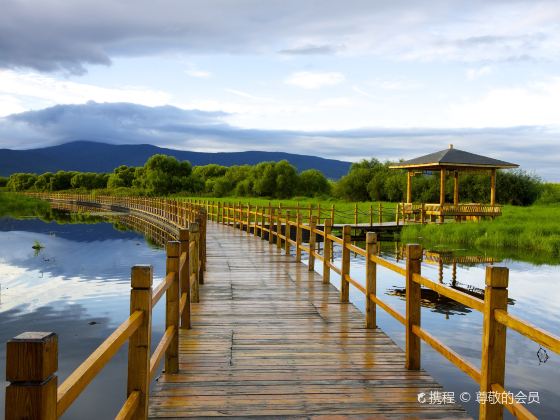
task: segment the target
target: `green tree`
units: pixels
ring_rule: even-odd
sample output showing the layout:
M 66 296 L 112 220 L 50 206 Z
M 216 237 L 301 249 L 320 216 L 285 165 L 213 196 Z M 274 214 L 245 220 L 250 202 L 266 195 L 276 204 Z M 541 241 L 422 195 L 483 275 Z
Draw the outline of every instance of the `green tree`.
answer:
M 37 175 L 30 173 L 15 173 L 10 176 L 6 185 L 9 190 L 14 191 L 24 191 L 29 189 L 34 186 L 37 179 Z
M 185 161 L 179 162 L 175 157 L 158 154 L 150 157 L 143 167 L 143 171 L 137 171 L 135 185 L 140 186 L 149 194 L 160 194 L 165 195 L 182 191 L 188 191 L 189 186 L 193 186 L 190 178 L 192 171 L 192 167 L 189 161 Z
M 122 165 L 114 169 L 113 173 L 109 175 L 109 178 L 107 182 L 107 187 L 111 189 L 113 188 L 126 187 L 132 187 L 137 174 L 137 168 L 133 167 L 129 167 L 126 165 Z
M 305 196 L 311 197 L 319 195 L 326 195 L 330 193 L 331 187 L 326 177 L 319 170 L 313 169 L 302 171 L 299 175 L 299 180 L 298 182 L 299 186 L 298 190 L 298 194 Z

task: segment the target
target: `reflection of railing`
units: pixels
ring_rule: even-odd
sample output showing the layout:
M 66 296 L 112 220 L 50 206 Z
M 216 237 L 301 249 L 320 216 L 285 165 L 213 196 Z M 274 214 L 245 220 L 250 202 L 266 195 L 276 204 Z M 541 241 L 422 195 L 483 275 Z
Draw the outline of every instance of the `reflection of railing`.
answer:
M 533 415 L 509 393 L 504 388 L 506 345 L 506 328 L 510 328 L 543 346 L 560 354 L 560 338 L 517 317 L 507 313 L 509 271 L 506 267 L 487 266 L 486 271 L 486 286 L 483 300 L 421 276 L 422 247 L 418 245 L 407 245 L 406 268 L 399 266 L 376 255 L 377 237 L 370 231 L 366 238 L 366 250 L 351 244 L 351 226 L 343 226 L 342 238 L 332 235 L 332 219 L 324 220 L 324 230 L 317 229 L 317 217 L 312 215 L 308 224 L 303 224 L 301 214 L 295 214 L 270 207 L 261 210 L 234 206 L 209 204 L 208 216 L 211 220 L 241 229 L 274 243 L 288 254 L 294 245 L 296 261 L 301 261 L 302 251 L 309 254 L 309 270 L 313 272 L 316 258 L 323 261 L 323 283 L 329 283 L 331 270 L 340 275 L 340 302 L 348 302 L 350 284 L 366 295 L 366 309 L 365 320 L 366 328 L 376 328 L 376 309 L 378 305 L 406 327 L 406 368 L 413 370 L 420 369 L 420 342 L 423 340 L 479 384 L 481 393 L 497 396 L 495 400 L 480 401 L 480 418 L 502 418 L 503 406 L 518 418 L 534 419 Z M 421 287 L 429 289 L 466 307 L 483 313 L 482 352 L 481 369 L 475 366 L 420 326 Z M 406 314 L 402 314 L 380 299 L 376 293 L 377 265 L 404 276 L 406 285 Z M 350 276 L 350 252 L 366 257 L 366 283 L 365 287 Z M 340 267 L 331 262 L 332 250 L 335 243 L 342 247 L 342 259 Z M 316 251 L 317 236 L 323 237 L 324 247 L 323 255 Z M 305 229 L 310 233 L 308 247 L 302 243 L 302 233 Z M 295 229 L 295 241 L 292 234 Z
M 423 223 L 430 221 L 441 220 L 446 217 L 453 217 L 457 220 L 478 220 L 483 217 L 497 217 L 502 215 L 502 207 L 497 205 L 492 205 L 476 203 L 460 204 L 448 204 L 408 203 L 403 203 L 399 205 L 401 215 L 403 220 L 411 222 L 418 222 Z
M 179 328 L 190 328 L 191 302 L 199 302 L 199 284 L 203 281 L 206 217 L 204 208 L 185 203 L 183 207 L 175 207 L 165 200 L 83 196 L 54 194 L 39 196 L 44 199 L 75 205 L 98 205 L 112 207 L 116 206 L 131 210 L 138 210 L 146 216 L 154 217 L 169 224 L 176 230 L 175 236 L 177 240 L 167 242 L 166 277 L 153 289 L 153 267 L 145 265 L 132 266 L 130 304 L 130 316 L 61 384 L 57 387 L 58 351 L 58 339 L 56 333 L 23 333 L 8 342 L 6 356 L 6 377 L 10 384 L 6 389 L 5 410 L 7 419 L 54 419 L 62 416 L 75 400 L 128 340 L 128 371 L 127 398 L 116 419 L 147 418 L 149 386 L 163 358 L 166 373 L 178 373 Z M 165 331 L 161 340 L 151 355 L 152 309 L 165 294 L 166 312 Z

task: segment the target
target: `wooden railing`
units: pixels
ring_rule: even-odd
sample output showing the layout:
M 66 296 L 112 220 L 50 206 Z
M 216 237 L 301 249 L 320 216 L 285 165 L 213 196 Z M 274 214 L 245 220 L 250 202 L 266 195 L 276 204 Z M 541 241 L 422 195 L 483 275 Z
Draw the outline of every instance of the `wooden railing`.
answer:
M 51 201 L 133 210 L 171 225 L 176 231 L 176 240 L 167 242 L 166 277 L 153 289 L 153 271 L 150 265 L 136 265 L 131 268 L 130 316 L 76 369 L 59 386 L 56 374 L 58 367 L 58 339 L 56 333 L 23 333 L 8 342 L 6 356 L 6 378 L 10 383 L 6 389 L 5 409 L 6 419 L 56 419 L 63 415 L 77 398 L 124 344 L 128 341 L 128 374 L 126 399 L 116 419 L 147 419 L 149 387 L 151 381 L 157 373 L 160 362 L 164 360 L 166 373 L 178 373 L 179 328 L 191 328 L 191 302 L 199 302 L 199 286 L 202 282 L 205 263 L 206 214 L 203 208 L 187 203 L 182 206 L 176 206 L 166 200 L 150 199 L 82 196 L 53 194 L 40 196 Z M 165 333 L 151 355 L 152 308 L 164 297 L 166 304 Z
M 462 220 L 478 220 L 483 217 L 488 217 L 492 218 L 501 216 L 502 212 L 502 207 L 498 205 L 494 205 L 475 203 L 465 204 L 467 203 L 457 204 L 446 204 L 414 203 L 400 203 L 396 212 L 400 213 L 399 218 L 406 222 L 424 223 L 438 221 L 442 222 L 445 217 L 452 217 L 459 221 Z
M 217 211 L 208 211 L 208 217 L 215 222 L 238 228 L 268 241 L 289 254 L 294 246 L 296 260 L 301 261 L 302 251 L 309 255 L 308 270 L 314 272 L 316 259 L 323 261 L 322 280 L 325 284 L 330 283 L 331 270 L 340 276 L 340 302 L 349 302 L 349 286 L 353 286 L 366 296 L 365 328 L 376 328 L 376 311 L 379 306 L 406 327 L 406 368 L 413 370 L 421 369 L 421 339 L 480 385 L 480 392 L 503 396 L 494 403 L 484 401 L 480 405 L 480 419 L 502 419 L 504 407 L 518 418 L 527 419 L 536 418 L 504 388 L 506 350 L 506 329 L 510 328 L 548 349 L 560 354 L 560 341 L 559 337 L 507 312 L 508 286 L 509 271 L 506 267 L 486 266 L 485 292 L 483 300 L 422 276 L 421 271 L 422 247 L 416 244 L 406 245 L 406 264 L 404 268 L 377 255 L 377 235 L 372 232 L 367 232 L 365 249 L 352 244 L 349 225 L 343 226 L 341 238 L 332 234 L 332 218 L 324 219 L 323 229 L 317 229 L 317 216 L 311 215 L 309 223 L 303 223 L 303 217 L 299 212 L 292 216 L 289 210 L 280 215 L 280 210 L 269 207 L 261 210 L 249 208 L 244 212 L 242 207 L 220 204 Z M 421 287 L 427 288 L 483 314 L 482 353 L 480 368 L 471 363 L 427 331 L 421 327 Z M 406 284 L 406 313 L 402 314 L 380 298 L 376 292 L 377 265 L 403 276 Z M 365 286 L 350 276 L 351 252 L 365 258 Z M 334 264 L 332 257 L 334 244 L 343 249 L 340 267 Z M 316 245 L 319 238 L 324 242 L 323 255 L 317 251 Z M 302 241 L 302 231 L 309 231 L 309 241 L 307 246 Z
M 381 202 L 374 204 L 372 203 L 366 206 L 356 203 L 350 208 L 341 208 L 332 203 L 330 206 L 322 206 L 320 202 L 315 205 L 311 203 L 304 205 L 297 204 L 289 206 L 281 203 L 274 205 L 270 202 L 265 205 L 257 205 L 240 202 L 226 202 L 203 199 L 186 200 L 190 203 L 206 208 L 209 218 L 216 221 L 219 215 L 220 221 L 224 217 L 239 220 L 247 217 L 247 211 L 254 215 L 254 211 L 268 213 L 272 210 L 277 214 L 284 214 L 289 211 L 292 214 L 300 214 L 302 222 L 309 222 L 314 215 L 319 221 L 329 217 L 333 224 L 338 223 L 351 223 L 355 225 L 370 225 L 387 223 L 389 221 L 395 221 L 397 216 L 396 207 L 397 206 Z

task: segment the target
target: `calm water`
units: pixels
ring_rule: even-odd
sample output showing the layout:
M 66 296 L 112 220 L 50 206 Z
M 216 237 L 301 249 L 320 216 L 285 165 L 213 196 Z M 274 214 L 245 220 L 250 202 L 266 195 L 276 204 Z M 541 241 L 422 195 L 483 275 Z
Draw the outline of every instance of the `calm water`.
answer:
M 108 222 L 92 224 L 66 224 L 46 223 L 36 219 L 19 220 L 0 218 L 0 340 L 3 344 L 10 338 L 24 331 L 56 331 L 59 335 L 59 383 L 66 377 L 129 315 L 130 267 L 134 264 L 153 264 L 156 284 L 163 276 L 165 260 L 163 251 L 148 245 L 141 234 L 117 230 Z M 560 274 L 558 265 L 538 265 L 509 258 L 494 263 L 510 267 L 509 311 L 557 334 L 560 329 Z M 539 392 L 540 403 L 528 407 L 540 418 L 560 419 L 560 357 L 548 351 L 549 359 L 543 364 L 537 356 L 539 346 L 514 332 L 508 332 L 506 388 L 514 392 Z M 422 326 L 478 367 L 480 363 L 482 315 L 462 306 L 423 292 L 425 306 L 422 311 Z M 124 401 L 126 389 L 126 345 L 122 350 L 92 383 L 66 414 L 64 418 L 87 419 L 113 418 Z M 474 400 L 477 389 L 473 381 L 423 343 L 422 362 L 425 369 L 458 398 L 462 392 L 468 392 L 474 399 L 464 405 L 475 418 L 479 410 Z M 475 293 L 484 288 L 484 264 L 457 264 L 454 271 L 452 262 L 438 265 L 437 255 L 433 254 L 434 263 L 423 262 L 423 275 L 435 280 L 441 276 L 444 283 L 466 288 Z M 405 310 L 403 278 L 379 266 L 378 271 L 378 293 L 382 299 L 404 314 Z M 399 346 L 404 347 L 404 327 L 379 308 L 378 324 Z M 163 305 L 159 304 L 154 311 L 153 342 L 157 344 L 164 328 Z M 352 259 L 352 277 L 364 283 L 365 263 L 358 257 Z M 396 262 L 399 251 L 398 245 L 384 242 L 381 255 Z M 351 287 L 351 300 L 363 311 L 365 304 L 360 292 Z M 0 347 L 0 371 L 5 372 L 5 345 Z M 470 253 L 461 250 L 451 250 L 446 259 Z M 45 246 L 38 254 L 31 248 L 35 240 Z M 333 272 L 331 276 L 334 286 L 339 286 L 338 276 Z M 0 392 L 0 406 L 3 406 L 4 392 Z
M 448 246 L 443 254 L 445 259 L 460 259 L 466 255 L 477 255 L 488 260 L 495 260 L 492 264 L 509 267 L 509 312 L 557 335 L 560 331 L 560 265 L 538 264 L 516 260 L 512 258 L 502 259 L 488 251 L 484 254 L 470 252 Z M 515 393 L 522 391 L 527 395 L 531 392 L 538 392 L 540 404 L 525 405 L 534 414 L 543 419 L 560 419 L 560 357 L 551 351 L 541 350 L 539 359 L 538 353 L 540 346 L 513 331 L 507 331 L 506 389 Z M 476 366 L 480 367 L 482 322 L 482 314 L 422 289 L 423 300 L 421 317 L 422 327 Z M 422 342 L 422 366 L 448 391 L 453 391 L 458 402 L 461 393 L 466 392 L 472 397 L 471 402 L 461 402 L 473 417 L 478 417 L 478 404 L 475 400 L 478 387 L 471 378 L 458 369 L 426 344 Z M 475 293 L 484 291 L 485 267 L 488 263 L 469 264 L 449 263 L 439 264 L 437 252 L 431 254 L 430 263 L 425 256 L 422 266 L 422 274 L 430 279 L 463 288 Z M 405 315 L 404 277 L 378 266 L 377 287 L 379 297 L 401 313 Z M 379 307 L 377 313 L 377 323 L 401 348 L 405 347 L 404 327 Z M 404 266 L 404 262 L 400 259 L 401 247 L 394 243 L 382 243 L 381 256 Z M 365 262 L 363 258 L 352 254 L 351 276 L 365 286 Z M 351 285 L 349 298 L 361 311 L 365 311 L 365 296 Z M 331 283 L 340 288 L 340 276 L 331 271 Z M 340 248 L 335 248 L 335 264 L 340 267 Z M 316 270 L 320 272 L 323 264 L 316 262 Z M 529 259 L 526 255 L 518 258 Z M 506 412 L 508 418 L 513 418 Z
M 69 224 L 45 223 L 36 219 L 16 220 L 2 218 L 0 222 L 0 281 L 1 287 L 0 308 L 0 369 L 3 387 L 0 396 L 1 417 L 4 415 L 5 357 L 5 342 L 23 331 L 55 331 L 59 336 L 59 384 L 129 315 L 130 267 L 135 264 L 153 264 L 155 284 L 163 277 L 165 266 L 164 251 L 148 246 L 141 234 L 116 230 L 111 223 L 84 224 Z M 126 398 L 127 350 L 126 344 L 121 350 L 69 409 L 64 418 L 73 419 L 112 419 Z M 154 308 L 153 340 L 156 344 L 164 330 L 164 304 Z M 37 254 L 31 247 L 36 239 L 45 247 Z

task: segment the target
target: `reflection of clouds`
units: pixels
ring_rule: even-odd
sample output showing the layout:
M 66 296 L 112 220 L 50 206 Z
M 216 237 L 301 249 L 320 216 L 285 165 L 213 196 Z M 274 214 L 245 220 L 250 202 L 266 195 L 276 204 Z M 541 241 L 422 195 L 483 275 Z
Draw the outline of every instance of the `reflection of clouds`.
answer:
M 0 254 L 4 262 L 11 265 L 47 272 L 55 276 L 71 277 L 76 276 L 86 279 L 104 278 L 110 280 L 129 280 L 130 267 L 135 264 L 142 264 L 151 263 L 155 260 L 159 261 L 162 251 L 147 248 L 142 240 L 120 239 L 76 243 L 70 240 L 50 235 L 27 232 L 0 232 Z M 34 251 L 31 247 L 35 239 L 45 246 L 36 258 L 34 256 Z

